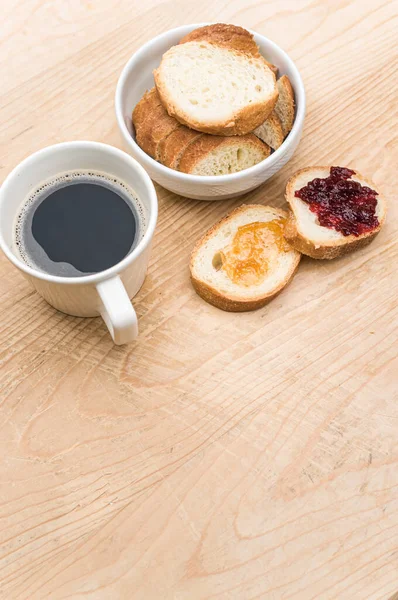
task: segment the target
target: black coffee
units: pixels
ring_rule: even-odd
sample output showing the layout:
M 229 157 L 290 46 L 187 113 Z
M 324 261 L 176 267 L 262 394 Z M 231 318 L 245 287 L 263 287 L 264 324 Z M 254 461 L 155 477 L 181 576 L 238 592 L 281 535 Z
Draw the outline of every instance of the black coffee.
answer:
M 104 174 L 88 172 L 73 172 L 66 173 L 45 183 L 33 192 L 23 207 L 17 221 L 16 232 L 16 244 L 20 255 L 28 265 L 53 275 L 67 276 L 81 276 L 97 273 L 115 265 L 130 253 L 142 237 L 145 227 L 145 213 L 139 201 L 125 184 Z

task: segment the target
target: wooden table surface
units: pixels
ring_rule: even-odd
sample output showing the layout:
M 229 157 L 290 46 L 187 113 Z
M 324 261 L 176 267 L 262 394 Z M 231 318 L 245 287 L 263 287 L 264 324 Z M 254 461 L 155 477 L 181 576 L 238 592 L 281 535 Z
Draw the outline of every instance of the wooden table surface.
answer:
M 9 600 L 164 600 L 255 600 L 388 600 L 398 591 L 398 381 L 397 184 L 397 2 L 377 0 L 229 0 L 143 0 L 7 0 L 2 4 L 1 49 L 1 179 L 24 157 L 46 145 L 67 140 L 90 139 L 121 146 L 113 109 L 114 88 L 124 63 L 141 44 L 162 31 L 184 23 L 214 20 L 245 25 L 273 39 L 291 55 L 302 73 L 308 96 L 308 110 L 302 142 L 291 162 L 265 185 L 242 199 L 212 203 L 184 200 L 158 187 L 160 214 L 148 277 L 135 302 L 140 324 L 139 342 L 125 347 L 114 347 L 101 319 L 78 319 L 56 312 L 34 293 L 22 276 L 1 255 L 0 597 Z M 375 180 L 390 201 L 386 227 L 372 245 L 342 260 L 317 262 L 304 258 L 292 285 L 266 308 L 249 314 L 227 314 L 197 298 L 189 282 L 187 263 L 194 242 L 211 224 L 243 200 L 282 206 L 285 181 L 295 169 L 316 164 L 350 165 Z

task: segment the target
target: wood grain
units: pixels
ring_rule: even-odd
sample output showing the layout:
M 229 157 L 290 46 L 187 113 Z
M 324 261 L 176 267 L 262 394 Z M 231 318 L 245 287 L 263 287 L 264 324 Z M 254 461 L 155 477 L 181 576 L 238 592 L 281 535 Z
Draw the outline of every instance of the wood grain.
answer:
M 304 137 L 294 158 L 277 176 L 242 200 L 283 206 L 283 187 L 292 171 L 315 163 L 354 166 L 381 186 L 390 203 L 386 227 L 371 246 L 347 258 L 325 264 L 304 259 L 291 286 L 270 305 L 252 314 L 227 314 L 205 304 L 190 288 L 187 264 L 194 241 L 214 222 L 243 199 L 209 204 L 184 200 L 158 187 L 160 215 L 148 278 L 135 303 L 142 329 L 138 343 L 127 347 L 114 347 L 100 319 L 75 319 L 52 310 L 2 256 L 0 260 L 1 332 L 0 597 L 9 600 L 121 600 L 233 600 L 388 600 L 398 592 L 398 315 L 396 166 L 397 162 L 397 2 L 352 0 L 211 1 L 153 0 L 83 1 L 5 0 L 0 61 L 3 75 L 0 102 L 2 179 L 24 157 L 47 144 L 72 139 L 94 139 L 120 146 L 113 108 L 114 87 L 123 64 L 142 43 L 163 30 L 185 23 L 211 20 L 237 23 L 267 35 L 292 55 L 302 73 L 309 98 Z

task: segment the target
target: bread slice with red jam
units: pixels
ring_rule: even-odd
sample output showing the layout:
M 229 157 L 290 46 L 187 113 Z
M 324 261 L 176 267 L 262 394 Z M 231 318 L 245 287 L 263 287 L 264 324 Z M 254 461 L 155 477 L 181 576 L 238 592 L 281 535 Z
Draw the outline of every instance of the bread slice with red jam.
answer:
M 286 199 L 290 206 L 291 212 L 284 230 L 284 237 L 297 251 L 316 259 L 333 259 L 344 255 L 370 243 L 381 229 L 386 217 L 386 200 L 373 183 L 351 168 L 329 167 L 311 167 L 299 170 L 289 179 L 286 189 Z

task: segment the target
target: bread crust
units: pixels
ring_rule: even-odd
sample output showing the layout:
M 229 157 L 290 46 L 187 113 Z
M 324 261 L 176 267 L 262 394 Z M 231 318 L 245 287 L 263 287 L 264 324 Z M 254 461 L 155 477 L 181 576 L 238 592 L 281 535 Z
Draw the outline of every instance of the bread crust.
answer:
M 136 134 L 137 142 L 142 149 L 153 158 L 160 161 L 160 144 L 162 140 L 172 133 L 180 124 L 170 117 L 162 104 L 155 87 L 144 94 L 143 98 L 139 101 L 133 111 L 132 119 Z
M 245 53 L 256 57 L 260 56 L 259 48 L 254 40 L 253 36 L 250 32 L 243 28 L 232 24 L 216 23 L 199 28 L 189 33 L 180 40 L 180 44 L 193 41 L 206 41 Z M 268 66 L 276 75 L 278 70 L 276 66 L 264 59 Z
M 236 143 L 240 145 L 247 143 L 255 144 L 263 153 L 263 159 L 268 158 L 271 149 L 252 134 L 248 134 L 243 137 L 231 137 L 207 135 L 183 126 L 176 120 L 168 115 L 161 102 L 155 87 L 154 88 L 145 94 L 133 111 L 133 123 L 136 130 L 136 139 L 141 148 L 148 154 L 169 168 L 189 173 L 194 167 L 198 160 L 202 159 L 206 154 L 222 143 L 229 144 Z
M 243 312 L 255 310 L 264 306 L 281 292 L 292 280 L 297 270 L 302 254 L 296 253 L 296 259 L 292 267 L 284 281 L 275 289 L 272 292 L 258 298 L 244 299 L 239 299 L 231 295 L 221 294 L 217 289 L 197 278 L 194 274 L 194 261 L 203 244 L 216 233 L 219 228 L 227 221 L 250 208 L 257 208 L 264 205 L 247 205 L 243 204 L 228 214 L 210 228 L 196 243 L 191 254 L 190 265 L 190 276 L 192 284 L 197 294 L 210 304 L 222 310 L 229 312 Z M 288 213 L 280 208 L 268 207 L 280 217 L 286 218 Z
M 182 156 L 190 144 L 203 135 L 205 135 L 181 125 L 168 136 L 161 141 L 160 146 L 159 159 L 161 163 L 170 168 L 177 170 Z
M 294 196 L 296 189 L 295 185 L 297 178 L 304 174 L 308 174 L 308 181 L 312 181 L 314 172 L 320 170 L 330 170 L 330 166 L 317 166 L 315 167 L 307 167 L 296 172 L 287 182 L 285 196 L 286 200 L 291 208 L 284 231 L 284 237 L 295 249 L 303 254 L 315 259 L 325 260 L 329 260 L 341 257 L 356 250 L 366 246 L 376 237 L 384 223 L 386 214 L 386 201 L 383 195 L 377 190 L 377 186 L 369 179 L 362 176 L 359 172 L 354 169 L 355 175 L 361 183 L 366 185 L 378 192 L 378 201 L 382 202 L 384 206 L 384 210 L 382 215 L 379 219 L 379 226 L 372 231 L 357 237 L 353 235 L 343 237 L 337 240 L 333 240 L 326 244 L 318 245 L 300 233 L 291 200 Z
M 183 110 L 172 101 L 167 87 L 164 83 L 162 76 L 162 63 L 153 73 L 156 87 L 162 103 L 169 115 L 184 125 L 201 132 L 216 135 L 230 136 L 237 135 L 244 135 L 251 132 L 265 121 L 271 113 L 277 103 L 278 97 L 278 91 L 276 85 L 275 73 L 268 67 L 267 62 L 261 55 L 254 57 L 250 54 L 244 54 L 252 60 L 262 61 L 272 76 L 274 84 L 274 88 L 272 92 L 264 102 L 250 104 L 239 110 L 234 113 L 230 120 L 217 123 L 207 124 L 197 120 Z M 244 53 L 229 48 L 230 52 L 234 52 L 238 54 Z
M 299 266 L 299 259 L 287 278 L 276 291 L 269 295 L 257 300 L 244 300 L 238 301 L 222 295 L 215 289 L 191 275 L 191 281 L 196 293 L 208 303 L 218 308 L 227 312 L 246 312 L 256 310 L 263 307 L 282 292 L 292 280 Z
M 135 107 L 132 114 L 133 122 L 137 122 L 139 124 L 146 119 L 149 111 L 154 109 L 157 106 L 161 105 L 161 101 L 155 87 L 154 87 L 146 91 L 140 100 Z
M 182 38 L 179 43 L 181 44 L 193 41 L 206 41 L 245 53 L 256 57 L 260 56 L 259 49 L 250 32 L 243 28 L 232 24 L 217 23 L 198 28 L 192 31 Z
M 246 143 L 253 144 L 263 152 L 264 156 L 263 160 L 270 155 L 270 148 L 260 140 L 253 134 L 248 134 L 244 136 L 234 137 L 215 136 L 211 135 L 203 134 L 191 143 L 184 152 L 180 160 L 178 167 L 179 172 L 191 173 L 197 163 L 201 160 L 210 152 L 224 144 L 231 145 L 235 144 L 241 146 Z
M 275 107 L 275 111 L 280 120 L 284 136 L 286 137 L 293 127 L 295 114 L 295 100 L 294 91 L 289 78 L 286 74 L 277 80 L 277 86 L 279 97 Z
M 180 160 L 178 170 L 182 172 L 189 173 L 193 170 L 199 160 L 202 160 L 207 154 L 221 145 L 227 138 L 220 136 L 214 136 L 203 134 L 200 138 L 196 139 L 182 156 Z
M 314 259 L 324 260 L 323 259 L 329 260 L 341 257 L 365 246 L 369 244 L 380 231 L 380 227 L 364 237 L 360 237 L 350 241 L 343 245 L 333 246 L 315 246 L 313 242 L 305 238 L 298 232 L 296 220 L 292 213 L 288 218 L 284 231 L 284 237 L 297 251 Z
M 261 140 L 275 150 L 281 146 L 284 140 L 284 135 L 282 127 L 281 122 L 274 109 L 270 116 L 260 126 L 255 129 L 253 133 Z

